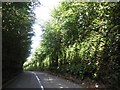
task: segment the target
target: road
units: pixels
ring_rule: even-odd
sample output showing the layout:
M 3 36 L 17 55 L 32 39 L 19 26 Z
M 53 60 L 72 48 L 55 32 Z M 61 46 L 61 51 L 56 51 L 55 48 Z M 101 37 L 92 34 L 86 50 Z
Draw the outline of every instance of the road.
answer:
M 74 88 L 74 90 L 79 88 L 83 88 L 77 84 L 74 83 L 69 81 L 56 76 L 51 75 L 47 73 L 41 72 L 34 72 L 30 71 L 26 71 L 24 72 L 19 75 L 10 83 L 3 88 L 38 88 L 42 90 L 46 90 L 46 89 L 48 90 L 52 88 L 59 88 L 57 89 L 66 88 Z

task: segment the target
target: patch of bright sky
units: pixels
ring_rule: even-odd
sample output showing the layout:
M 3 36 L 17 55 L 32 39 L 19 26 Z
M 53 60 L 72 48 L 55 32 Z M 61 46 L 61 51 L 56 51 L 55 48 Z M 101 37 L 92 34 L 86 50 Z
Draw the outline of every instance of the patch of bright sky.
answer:
M 50 14 L 51 10 L 52 10 L 58 5 L 61 0 L 39 0 L 41 4 L 40 6 L 35 8 L 34 12 L 36 16 L 36 18 L 35 16 L 36 20 L 33 26 L 33 29 L 35 33 L 35 36 L 32 37 L 32 43 L 31 48 L 32 46 L 30 58 L 29 56 L 28 59 L 31 58 L 39 44 L 41 40 L 42 31 L 42 27 L 39 25 L 43 25 L 43 23 L 47 21 L 51 18 Z

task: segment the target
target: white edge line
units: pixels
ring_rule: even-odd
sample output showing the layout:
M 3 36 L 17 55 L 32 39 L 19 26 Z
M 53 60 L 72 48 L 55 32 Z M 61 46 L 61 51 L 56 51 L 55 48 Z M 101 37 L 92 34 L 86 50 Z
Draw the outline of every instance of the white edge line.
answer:
M 40 80 L 36 74 L 35 72 L 31 72 L 34 74 L 38 81 L 42 90 L 44 90 L 44 88 L 40 81 Z

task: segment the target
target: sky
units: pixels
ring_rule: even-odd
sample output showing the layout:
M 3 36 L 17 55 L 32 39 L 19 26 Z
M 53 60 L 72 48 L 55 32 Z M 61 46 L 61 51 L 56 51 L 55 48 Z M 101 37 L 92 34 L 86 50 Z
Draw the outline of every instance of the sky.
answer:
M 36 20 L 34 24 L 33 23 L 33 28 L 32 26 L 34 33 L 35 31 L 35 36 L 32 37 L 32 43 L 31 48 L 32 46 L 31 53 L 30 57 L 27 58 L 30 58 L 32 57 L 32 53 L 33 55 L 41 40 L 42 30 L 42 29 L 40 25 L 44 25 L 42 24 L 47 21 L 51 18 L 50 14 L 51 10 L 53 10 L 57 5 L 58 7 L 58 5 L 61 0 L 50 0 L 52 1 L 48 0 L 40 0 L 41 5 L 40 6 L 35 8 L 34 12 L 36 17 L 35 16 Z

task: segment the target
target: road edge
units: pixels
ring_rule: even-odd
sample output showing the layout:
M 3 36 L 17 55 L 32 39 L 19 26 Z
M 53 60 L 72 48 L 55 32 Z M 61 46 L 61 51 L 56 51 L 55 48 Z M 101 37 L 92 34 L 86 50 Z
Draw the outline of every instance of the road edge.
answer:
M 1 90 L 7 86 L 9 84 L 15 80 L 16 80 L 16 78 L 20 76 L 23 72 L 22 72 L 18 74 L 14 77 L 6 82 L 7 83 L 2 84 L 2 89 Z

